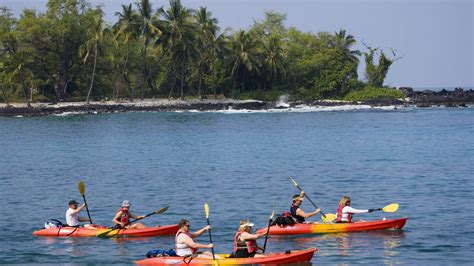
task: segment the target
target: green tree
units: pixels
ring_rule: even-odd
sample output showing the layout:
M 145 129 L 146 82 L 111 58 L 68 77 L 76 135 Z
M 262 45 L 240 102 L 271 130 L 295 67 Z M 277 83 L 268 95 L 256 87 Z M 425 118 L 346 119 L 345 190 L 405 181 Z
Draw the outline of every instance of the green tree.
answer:
M 365 72 L 365 76 L 367 80 L 368 85 L 372 87 L 382 87 L 386 76 L 392 63 L 397 59 L 392 60 L 387 57 L 383 51 L 381 51 L 379 56 L 378 65 L 374 62 L 374 56 L 378 48 L 372 48 L 367 46 L 368 52 L 364 53 L 366 66 Z
M 86 103 L 89 104 L 90 98 L 91 93 L 93 88 L 96 72 L 97 61 L 99 50 L 99 44 L 103 41 L 105 33 L 110 32 L 106 27 L 104 30 L 103 15 L 102 11 L 99 7 L 93 12 L 95 13 L 91 20 L 89 21 L 88 34 L 90 37 L 81 47 L 82 52 L 84 59 L 84 63 L 86 62 L 92 50 L 94 54 L 93 70 L 92 71 L 90 86 L 87 95 L 86 99 Z
M 335 39 L 334 44 L 335 48 L 342 52 L 346 58 L 350 60 L 358 63 L 359 61 L 359 56 L 361 56 L 361 52 L 358 50 L 351 50 L 351 47 L 356 44 L 356 42 L 355 38 L 351 35 L 346 35 L 346 31 L 340 28 L 339 32 L 335 32 Z
M 126 46 L 126 52 L 123 63 L 121 67 L 120 76 L 122 82 L 127 83 L 126 73 L 130 57 L 131 49 L 131 43 L 135 41 L 138 37 L 139 31 L 138 22 L 138 16 L 136 12 L 132 9 L 132 3 L 127 6 L 122 4 L 122 12 L 116 12 L 115 15 L 119 17 L 118 22 L 114 25 L 114 29 L 116 40 L 119 40 L 119 43 Z M 134 92 L 132 87 L 128 86 L 130 91 L 130 100 L 133 101 Z M 119 90 L 120 89 L 116 88 L 113 94 L 116 101 L 119 95 Z
M 163 22 L 163 27 L 166 34 L 164 37 L 163 43 L 168 51 L 169 48 L 170 54 L 170 59 L 173 64 L 172 68 L 173 80 L 173 84 L 169 92 L 169 98 L 171 97 L 179 71 L 180 81 L 180 98 L 184 98 L 184 84 L 186 65 L 191 59 L 196 57 L 197 53 L 195 42 L 196 36 L 195 34 L 196 30 L 196 25 L 193 19 L 191 11 L 183 6 L 182 5 L 180 0 L 170 0 L 170 7 L 163 12 L 164 19 Z

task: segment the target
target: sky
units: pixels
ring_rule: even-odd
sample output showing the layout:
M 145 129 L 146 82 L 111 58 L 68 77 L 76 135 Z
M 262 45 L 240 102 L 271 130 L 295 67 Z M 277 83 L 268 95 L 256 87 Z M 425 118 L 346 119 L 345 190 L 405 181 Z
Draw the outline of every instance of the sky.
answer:
M 393 48 L 401 59 L 393 64 L 385 80 L 385 85 L 400 87 L 405 86 L 417 88 L 451 88 L 455 87 L 474 88 L 474 0 L 311 0 L 181 0 L 184 6 L 195 9 L 201 6 L 206 6 L 218 20 L 222 28 L 247 29 L 253 24 L 254 20 L 262 20 L 265 11 L 276 11 L 287 15 L 286 26 L 293 26 L 300 30 L 316 33 L 322 31 L 333 32 L 344 29 L 359 41 L 355 49 L 366 50 L 362 43 L 383 49 L 388 55 Z M 0 6 L 8 6 L 18 17 L 24 8 L 34 8 L 39 11 L 44 11 L 47 0 L 0 0 Z M 94 5 L 102 5 L 108 22 L 116 22 L 115 12 L 120 11 L 122 4 L 128 4 L 138 0 L 88 0 Z M 150 0 L 154 7 L 168 6 L 168 0 Z M 359 72 L 360 78 L 364 79 L 362 63 Z

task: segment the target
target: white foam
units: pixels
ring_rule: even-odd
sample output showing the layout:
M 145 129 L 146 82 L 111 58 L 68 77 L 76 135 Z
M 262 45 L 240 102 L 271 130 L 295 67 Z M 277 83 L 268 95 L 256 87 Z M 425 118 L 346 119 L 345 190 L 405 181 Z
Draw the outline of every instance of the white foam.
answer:
M 251 110 L 245 109 L 235 110 L 230 108 L 226 110 L 212 111 L 205 111 L 208 112 L 214 112 L 228 114 L 256 113 L 298 113 L 321 112 L 329 112 L 350 111 L 373 110 L 387 111 L 398 110 L 408 110 L 408 107 L 398 106 L 384 106 L 376 107 L 368 105 L 351 105 L 329 106 L 318 106 L 298 105 L 298 106 L 286 108 L 279 108 L 264 110 Z

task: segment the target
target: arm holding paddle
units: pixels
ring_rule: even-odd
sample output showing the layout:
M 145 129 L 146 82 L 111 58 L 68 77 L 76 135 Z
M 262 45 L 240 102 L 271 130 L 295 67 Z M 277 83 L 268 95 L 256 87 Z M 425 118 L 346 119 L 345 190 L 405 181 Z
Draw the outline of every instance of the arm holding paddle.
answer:
M 206 226 L 192 233 L 190 233 L 193 238 L 199 237 L 199 236 L 208 231 L 211 230 L 211 226 L 209 225 Z

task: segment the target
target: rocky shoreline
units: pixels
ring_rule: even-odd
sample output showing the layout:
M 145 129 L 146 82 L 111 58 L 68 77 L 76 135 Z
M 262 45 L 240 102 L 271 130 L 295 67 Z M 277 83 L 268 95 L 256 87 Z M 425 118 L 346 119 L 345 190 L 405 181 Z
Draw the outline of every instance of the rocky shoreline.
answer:
M 286 103 L 284 102 L 267 102 L 252 100 L 235 100 L 231 99 L 217 100 L 188 100 L 148 99 L 143 101 L 129 102 L 116 102 L 108 101 L 92 102 L 88 105 L 82 102 L 40 103 L 32 103 L 31 107 L 27 107 L 26 104 L 13 104 L 9 106 L 5 104 L 0 104 L 0 116 L 12 117 L 17 116 L 27 117 L 36 116 L 55 115 L 69 113 L 93 114 L 102 113 L 133 112 L 137 112 L 141 111 L 148 112 L 153 111 L 157 112 L 164 111 L 188 111 L 192 110 L 203 111 L 236 110 L 258 110 L 281 109 L 298 106 L 303 104 L 310 106 L 333 106 L 356 105 L 384 106 L 399 105 L 422 107 L 442 106 L 451 107 L 465 107 L 474 103 L 474 90 L 455 89 L 454 91 L 440 90 L 442 91 L 415 91 L 410 88 L 399 88 L 406 93 L 407 98 L 398 100 L 391 99 L 360 102 L 334 101 L 329 100 L 315 101 L 303 101 Z

